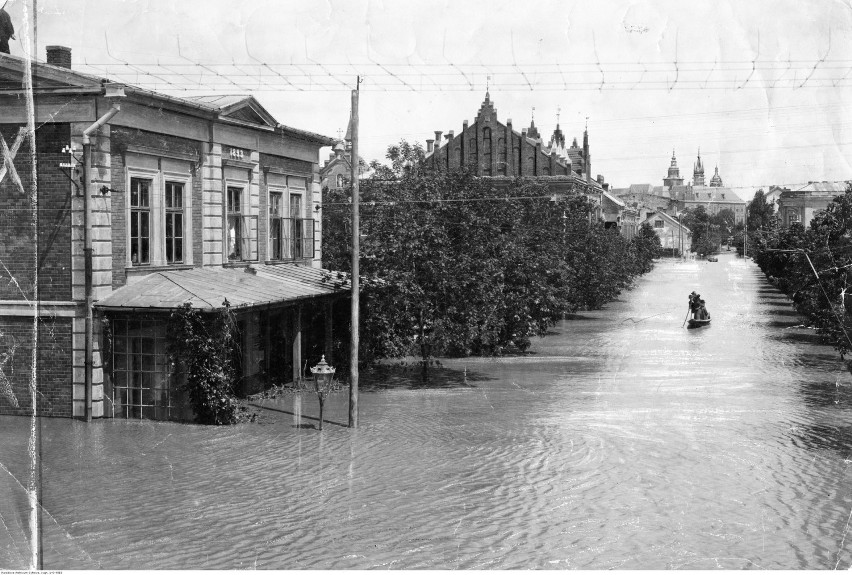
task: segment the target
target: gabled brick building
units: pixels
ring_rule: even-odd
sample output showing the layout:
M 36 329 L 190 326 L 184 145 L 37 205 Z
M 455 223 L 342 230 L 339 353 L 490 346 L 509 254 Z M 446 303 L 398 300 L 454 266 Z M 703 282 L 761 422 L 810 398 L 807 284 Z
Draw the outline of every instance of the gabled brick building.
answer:
M 30 378 L 36 376 L 38 414 L 66 416 L 176 417 L 177 410 L 164 347 L 167 313 L 187 301 L 208 311 L 221 308 L 227 298 L 238 315 L 243 341 L 240 365 L 242 391 L 249 393 L 270 382 L 300 378 L 304 361 L 316 363 L 320 352 L 329 350 L 331 305 L 341 292 L 321 269 L 319 149 L 334 144 L 331 138 L 279 124 L 251 95 L 177 98 L 73 71 L 68 48 L 48 47 L 48 63 L 32 64 L 36 156 L 28 139 L 24 59 L 0 54 L 0 132 L 8 149 L 0 162 L 0 270 L 5 279 L 0 282 L 0 413 L 31 413 Z M 38 348 L 35 373 L 31 370 L 33 347 Z
M 485 98 L 473 122 L 464 121 L 458 136 L 451 130 L 444 136 L 444 131 L 435 131 L 435 139 L 427 139 L 426 164 L 435 169 L 457 170 L 466 167 L 474 171 L 476 175 L 486 177 L 522 177 L 543 178 L 554 177 L 553 181 L 585 183 L 589 189 L 605 189 L 602 176 L 591 178 L 591 160 L 589 149 L 588 132 L 584 133 L 583 148 L 578 147 L 576 139 L 570 148 L 565 148 L 565 138 L 558 124 L 548 144 L 544 142 L 534 122 L 519 132 L 515 130 L 511 118 L 504 124 L 498 120 L 497 112 L 490 98 L 490 94 L 486 93 Z
M 575 138 L 571 147 L 566 147 L 566 139 L 558 123 L 549 141 L 545 143 L 534 122 L 519 132 L 515 130 L 511 118 L 504 123 L 499 121 L 496 109 L 487 91 L 484 100 L 473 122 L 465 120 L 458 135 L 452 129 L 445 135 L 443 131 L 435 131 L 435 138 L 426 140 L 426 166 L 432 169 L 453 171 L 467 168 L 480 177 L 494 178 L 495 184 L 514 178 L 529 178 L 546 185 L 554 193 L 584 193 L 596 204 L 594 218 L 603 219 L 603 193 L 609 188 L 602 175 L 591 178 L 591 156 L 589 150 L 588 130 L 584 131 L 583 144 L 580 148 Z

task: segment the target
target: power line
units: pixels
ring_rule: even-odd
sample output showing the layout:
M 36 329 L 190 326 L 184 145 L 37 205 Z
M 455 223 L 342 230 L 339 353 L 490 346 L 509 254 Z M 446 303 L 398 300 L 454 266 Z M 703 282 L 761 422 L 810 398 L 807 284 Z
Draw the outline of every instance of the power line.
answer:
M 178 61 L 132 64 L 108 53 L 115 62 L 86 62 L 84 67 L 92 73 L 128 79 L 139 86 L 188 92 L 230 90 L 235 87 L 249 91 L 299 90 L 304 91 L 337 91 L 351 89 L 348 81 L 355 72 L 369 77 L 370 81 L 365 87 L 386 91 L 473 91 L 483 88 L 488 81 L 495 90 L 511 91 L 652 90 L 693 90 L 841 88 L 851 87 L 852 59 L 827 60 L 824 56 L 815 62 L 808 60 L 787 61 L 759 60 L 643 62 L 585 62 L 462 64 L 453 63 L 387 64 L 375 61 L 363 64 L 318 62 L 284 63 L 265 62 L 247 53 L 252 62 L 234 61 L 229 63 L 193 61 L 181 53 L 179 48 Z M 762 72 L 760 80 L 754 78 Z

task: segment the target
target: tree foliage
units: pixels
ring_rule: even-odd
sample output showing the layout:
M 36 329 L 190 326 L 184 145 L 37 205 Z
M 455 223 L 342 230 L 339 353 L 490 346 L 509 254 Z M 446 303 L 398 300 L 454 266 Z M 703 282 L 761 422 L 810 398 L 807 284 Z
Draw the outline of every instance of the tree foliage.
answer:
M 478 178 L 467 172 L 424 171 L 422 147 L 403 142 L 388 149 L 389 166 L 372 162 L 373 177 L 361 181 L 361 274 L 374 280 L 362 291 L 362 347 L 359 353 L 366 360 L 415 354 L 422 357 L 500 354 L 509 349 L 526 350 L 532 337 L 542 335 L 565 314 L 584 308 L 597 308 L 614 298 L 638 274 L 648 271 L 659 252 L 659 240 L 652 230 L 644 230 L 630 243 L 615 231 L 589 221 L 592 204 L 581 192 L 555 196 L 542 184 L 527 180 L 495 180 Z M 323 251 L 325 268 L 351 271 L 349 190 L 325 190 Z
M 735 232 L 736 227 L 734 211 L 727 209 L 723 209 L 714 214 L 710 214 L 703 205 L 699 205 L 694 208 L 685 209 L 680 216 L 680 221 L 692 232 L 692 251 L 701 254 L 706 254 L 716 253 L 722 244 Z
M 783 229 L 777 217 L 771 216 L 764 218 L 757 216 L 752 221 L 750 212 L 749 225 L 751 229 L 749 250 L 754 260 L 771 281 L 792 298 L 794 305 L 818 331 L 829 339 L 843 357 L 852 351 L 852 341 L 848 338 L 852 325 L 847 308 L 847 292 L 850 288 L 850 272 L 852 265 L 852 184 L 845 194 L 834 199 L 827 209 L 816 214 L 806 230 L 799 222 Z

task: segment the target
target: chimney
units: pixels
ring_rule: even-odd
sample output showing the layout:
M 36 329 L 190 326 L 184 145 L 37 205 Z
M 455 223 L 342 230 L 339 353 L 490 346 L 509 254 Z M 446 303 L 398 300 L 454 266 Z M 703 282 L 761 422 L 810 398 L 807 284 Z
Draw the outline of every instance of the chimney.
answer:
M 47 55 L 47 63 L 53 65 L 66 68 L 71 70 L 71 48 L 63 46 L 54 45 L 46 47 Z
M 435 141 L 440 148 L 441 138 L 443 131 L 435 131 Z
M 427 146 L 427 153 L 429 153 L 433 151 L 433 146 L 434 140 L 430 139 L 428 139 L 426 140 Z
M 467 120 L 464 120 L 463 123 L 463 132 L 466 132 L 468 129 L 468 125 L 469 125 Z
M 447 137 L 449 138 L 447 139 L 453 139 L 454 137 L 454 130 L 450 130 Z

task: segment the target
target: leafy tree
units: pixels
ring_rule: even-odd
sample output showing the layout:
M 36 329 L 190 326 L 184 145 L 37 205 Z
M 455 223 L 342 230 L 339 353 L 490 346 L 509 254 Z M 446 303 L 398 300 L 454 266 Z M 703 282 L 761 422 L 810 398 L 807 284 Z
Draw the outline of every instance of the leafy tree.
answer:
M 645 222 L 640 227 L 638 233 L 631 241 L 631 248 L 634 254 L 633 259 L 636 265 L 635 274 L 643 274 L 649 272 L 653 266 L 653 260 L 662 256 L 662 248 L 660 238 L 649 223 Z
M 747 212 L 747 228 L 749 232 L 769 227 L 771 218 L 774 214 L 774 205 L 766 200 L 763 190 L 759 189 L 755 194 L 752 200 L 749 204 Z

